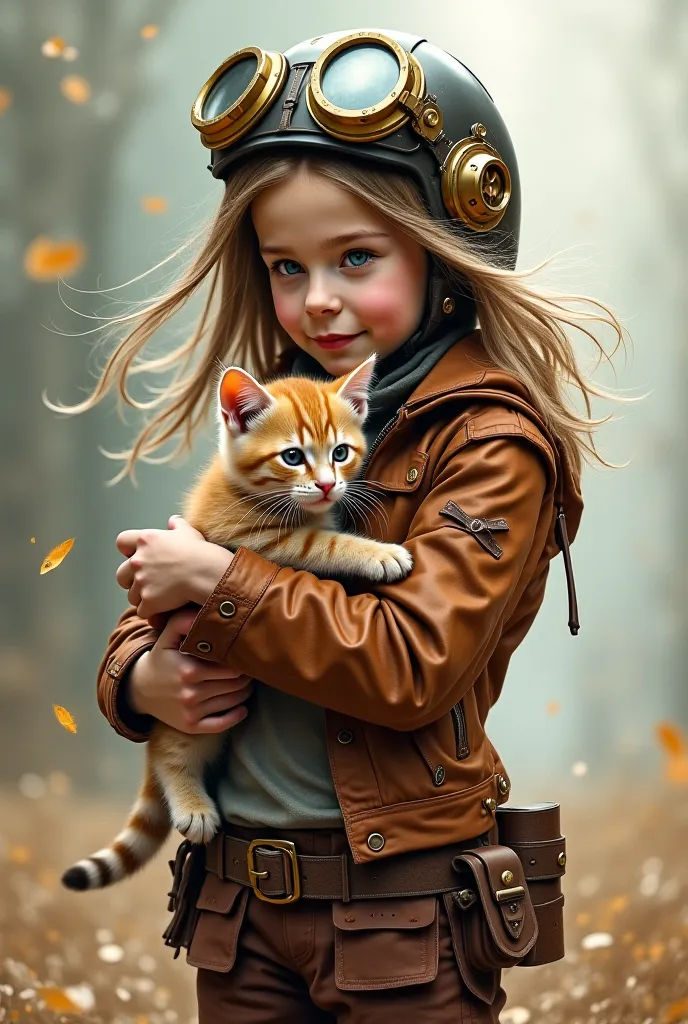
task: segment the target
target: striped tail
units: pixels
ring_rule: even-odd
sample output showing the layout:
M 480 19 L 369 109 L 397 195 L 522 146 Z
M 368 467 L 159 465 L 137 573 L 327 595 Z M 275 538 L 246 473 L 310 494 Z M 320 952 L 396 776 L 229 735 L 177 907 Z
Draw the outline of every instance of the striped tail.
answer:
M 88 857 L 79 861 L 64 872 L 61 881 L 66 888 L 79 891 L 103 888 L 132 875 L 150 861 L 163 845 L 171 830 L 171 825 L 168 808 L 159 785 L 153 776 L 149 775 L 142 785 L 125 827 L 108 846 Z

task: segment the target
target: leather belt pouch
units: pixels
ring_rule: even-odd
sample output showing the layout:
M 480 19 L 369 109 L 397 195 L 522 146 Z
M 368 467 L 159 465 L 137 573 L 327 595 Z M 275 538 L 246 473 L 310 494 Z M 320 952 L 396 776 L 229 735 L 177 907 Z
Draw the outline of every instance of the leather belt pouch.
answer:
M 380 990 L 433 981 L 437 977 L 439 958 L 439 936 L 438 897 L 434 895 L 419 897 L 397 897 L 332 903 L 335 938 L 335 985 L 341 990 Z
M 198 917 L 196 905 L 205 877 L 205 847 L 184 840 L 177 849 L 175 860 L 168 862 L 173 876 L 172 888 L 168 895 L 169 899 L 168 910 L 174 914 L 163 936 L 165 944 L 175 949 L 174 959 L 178 958 L 181 948 L 188 948 Z
M 520 807 L 499 807 L 496 812 L 499 843 L 511 848 L 520 859 L 538 924 L 538 936 L 536 944 L 517 965 L 521 967 L 536 966 L 557 961 L 565 956 L 563 909 L 565 898 L 561 890 L 561 877 L 565 873 L 566 859 L 565 839 L 560 832 L 560 808 L 558 803 L 541 803 Z
M 467 956 L 477 970 L 486 971 L 514 966 L 534 947 L 538 936 L 538 924 L 526 883 L 521 862 L 517 854 L 507 846 L 493 845 L 460 854 L 453 858 L 452 864 L 457 871 L 461 872 L 462 866 L 470 872 L 468 885 L 450 894 L 452 899 L 461 912 L 461 924 Z

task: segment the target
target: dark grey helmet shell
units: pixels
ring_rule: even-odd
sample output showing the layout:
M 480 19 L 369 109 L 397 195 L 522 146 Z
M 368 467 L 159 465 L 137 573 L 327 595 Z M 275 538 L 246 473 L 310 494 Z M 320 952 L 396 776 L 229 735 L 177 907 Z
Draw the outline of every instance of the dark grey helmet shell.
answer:
M 373 142 L 351 142 L 335 138 L 322 129 L 311 117 L 306 101 L 307 73 L 287 129 L 280 129 L 284 102 L 292 82 L 295 65 L 313 65 L 323 51 L 337 39 L 361 29 L 339 31 L 300 42 L 284 52 L 290 69 L 279 96 L 261 119 L 232 145 L 211 151 L 210 169 L 216 178 L 225 178 L 232 166 L 250 154 L 273 150 L 282 153 L 309 149 L 313 152 L 372 162 L 412 176 L 420 187 L 433 217 L 449 222 L 450 215 L 442 199 L 440 165 L 430 147 L 412 128 L 409 121 L 392 134 Z M 455 57 L 419 36 L 388 29 L 369 29 L 391 37 L 418 60 L 424 71 L 426 93 L 434 94 L 443 115 L 443 130 L 453 143 L 470 136 L 472 127 L 477 121 L 487 128 L 485 140 L 494 147 L 509 169 L 511 180 L 511 198 L 502 220 L 490 231 L 473 231 L 457 219 L 451 219 L 452 229 L 469 238 L 472 245 L 491 263 L 497 253 L 500 265 L 514 269 L 518 251 L 521 199 L 517 160 L 507 128 L 489 93 L 475 75 Z

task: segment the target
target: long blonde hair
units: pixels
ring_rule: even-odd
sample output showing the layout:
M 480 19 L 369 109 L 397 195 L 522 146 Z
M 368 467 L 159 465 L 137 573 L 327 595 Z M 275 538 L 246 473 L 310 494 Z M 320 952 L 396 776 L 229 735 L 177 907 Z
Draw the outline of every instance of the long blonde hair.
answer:
M 89 398 L 72 406 L 53 405 L 43 392 L 43 402 L 53 411 L 77 415 L 92 408 L 117 384 L 120 415 L 123 403 L 142 411 L 156 410 L 128 450 L 104 455 L 126 463 L 110 485 L 129 475 L 135 484 L 135 461 L 165 463 L 192 446 L 194 433 L 214 405 L 215 374 L 210 369 L 236 363 L 261 378 L 271 374 L 280 355 L 295 346 L 275 316 L 267 268 L 260 256 L 249 205 L 265 189 L 291 178 L 301 166 L 331 181 L 367 203 L 435 257 L 458 283 L 467 281 L 475 297 L 484 348 L 489 359 L 523 383 L 576 474 L 580 473 L 582 458 L 610 466 L 596 450 L 593 431 L 612 416 L 591 419 L 591 396 L 620 399 L 583 376 L 565 327 L 574 327 L 592 340 L 601 358 L 610 358 L 589 325 L 609 325 L 618 339 L 612 354 L 624 343 L 624 329 L 607 305 L 583 296 L 551 296 L 525 282 L 545 265 L 518 272 L 488 263 L 444 222 L 430 217 L 413 182 L 403 175 L 356 162 L 303 155 L 279 157 L 271 156 L 244 160 L 228 177 L 221 205 L 209 224 L 153 269 L 159 268 L 200 240 L 200 250 L 170 289 L 125 316 L 107 318 L 114 328 L 139 320 L 138 324 L 116 344 Z M 199 322 L 189 339 L 161 357 L 137 359 L 151 337 L 209 279 L 209 289 Z M 146 372 L 158 373 L 177 367 L 173 380 L 148 402 L 137 401 L 127 390 L 127 377 Z M 567 401 L 566 387 L 579 390 L 587 413 L 581 417 Z M 152 454 L 181 431 L 184 435 L 172 452 L 153 460 Z M 577 311 L 572 304 L 583 302 L 591 311 Z

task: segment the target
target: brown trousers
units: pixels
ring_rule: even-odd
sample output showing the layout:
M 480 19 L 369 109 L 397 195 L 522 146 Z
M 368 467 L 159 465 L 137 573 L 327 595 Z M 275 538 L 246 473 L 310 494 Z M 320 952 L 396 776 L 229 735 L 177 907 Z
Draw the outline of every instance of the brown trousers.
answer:
M 247 886 L 215 879 L 221 887 L 206 905 L 218 908 L 202 910 L 188 953 L 189 962 L 198 967 L 197 986 L 199 1024 L 402 1024 L 497 1024 L 506 1000 L 499 969 L 494 972 L 492 1001 L 477 997 L 466 985 L 454 949 L 447 908 L 441 895 L 418 900 L 400 896 L 392 901 L 368 900 L 344 905 L 339 901 L 304 899 L 280 906 L 261 901 Z M 344 830 L 308 830 L 244 829 L 231 825 L 231 831 L 242 838 L 282 838 L 295 842 L 298 853 L 327 856 L 349 851 Z M 366 922 L 366 929 L 346 928 L 346 918 Z M 403 927 L 391 927 L 390 914 L 404 923 Z M 335 912 L 343 929 L 332 919 Z M 370 928 L 371 910 L 376 923 Z

